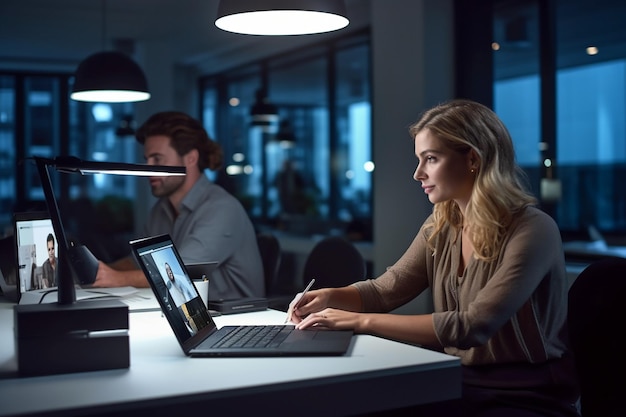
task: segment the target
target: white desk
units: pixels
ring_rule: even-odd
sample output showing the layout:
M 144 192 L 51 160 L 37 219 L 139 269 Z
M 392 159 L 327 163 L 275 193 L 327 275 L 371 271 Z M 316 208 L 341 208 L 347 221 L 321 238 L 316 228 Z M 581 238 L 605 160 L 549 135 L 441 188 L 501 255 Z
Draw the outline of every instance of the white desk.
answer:
M 317 416 L 351 415 L 440 401 L 459 397 L 461 392 L 461 367 L 457 358 L 404 344 L 365 335 L 355 336 L 347 355 L 339 357 L 275 358 L 189 358 L 184 355 L 165 319 L 159 312 L 138 312 L 130 314 L 130 335 L 131 367 L 126 369 L 25 378 L 16 377 L 16 362 L 12 330 L 13 310 L 5 305 L 0 310 L 0 415 L 86 415 L 92 413 L 103 415 L 184 415 L 190 412 L 201 412 L 205 415 L 282 415 Z M 217 326 L 231 324 L 282 323 L 286 313 L 268 311 L 216 317 Z

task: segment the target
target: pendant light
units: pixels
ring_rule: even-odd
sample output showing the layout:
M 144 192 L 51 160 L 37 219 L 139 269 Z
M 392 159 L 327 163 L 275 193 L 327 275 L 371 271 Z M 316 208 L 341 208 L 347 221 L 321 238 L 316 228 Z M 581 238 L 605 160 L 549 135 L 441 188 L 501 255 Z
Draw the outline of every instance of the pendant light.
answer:
M 251 126 L 260 128 L 264 133 L 276 133 L 278 130 L 278 126 L 279 116 L 277 107 L 268 100 L 266 90 L 263 88 L 259 88 L 255 93 L 255 101 L 250 111 L 251 121 Z
M 288 149 L 294 147 L 296 143 L 296 137 L 292 127 L 290 121 L 285 119 L 280 122 L 278 131 L 276 135 L 275 139 L 283 149 Z
M 144 101 L 150 98 L 145 75 L 139 65 L 126 54 L 116 51 L 103 51 L 89 56 L 80 63 L 76 71 L 73 88 L 70 97 L 78 101 L 115 103 Z M 105 0 L 102 0 L 103 30 L 103 45 L 106 39 L 105 31 L 106 25 L 105 8 Z
M 148 91 L 146 78 L 140 67 L 129 57 L 121 52 L 111 51 L 106 51 L 91 55 L 80 63 L 76 72 L 71 98 L 78 101 L 115 103 L 144 101 L 151 97 Z
M 344 0 L 220 0 L 215 26 L 226 31 L 243 34 L 260 35 L 298 35 L 311 34 L 334 31 L 346 27 L 349 22 L 347 15 Z

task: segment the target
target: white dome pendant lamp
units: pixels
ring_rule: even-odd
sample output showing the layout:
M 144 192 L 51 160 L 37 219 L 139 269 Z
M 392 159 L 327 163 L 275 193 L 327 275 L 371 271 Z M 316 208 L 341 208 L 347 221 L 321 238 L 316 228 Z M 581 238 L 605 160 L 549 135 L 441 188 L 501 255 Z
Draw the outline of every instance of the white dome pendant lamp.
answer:
M 334 31 L 346 27 L 349 23 L 347 16 L 344 0 L 220 0 L 215 26 L 223 30 L 241 34 L 278 36 L 279 35 L 298 35 L 313 34 Z

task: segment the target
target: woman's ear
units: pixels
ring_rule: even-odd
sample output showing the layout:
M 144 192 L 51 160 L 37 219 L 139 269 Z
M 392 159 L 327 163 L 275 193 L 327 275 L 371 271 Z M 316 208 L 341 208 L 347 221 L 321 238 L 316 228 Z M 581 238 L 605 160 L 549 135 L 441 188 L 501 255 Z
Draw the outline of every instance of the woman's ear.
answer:
M 478 171 L 480 167 L 480 159 L 478 155 L 474 149 L 471 149 L 468 154 L 467 161 L 469 170 L 472 172 Z

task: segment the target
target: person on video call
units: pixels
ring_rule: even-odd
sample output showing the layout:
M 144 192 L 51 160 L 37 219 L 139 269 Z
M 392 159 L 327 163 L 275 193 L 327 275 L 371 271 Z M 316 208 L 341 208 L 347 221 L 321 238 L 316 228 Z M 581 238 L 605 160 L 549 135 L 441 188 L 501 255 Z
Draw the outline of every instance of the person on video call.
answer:
M 56 278 L 56 273 L 57 261 L 55 249 L 55 240 L 53 234 L 49 233 L 46 240 L 46 245 L 47 249 L 48 257 L 42 265 L 42 283 L 46 286 L 42 288 L 57 287 Z
M 410 128 L 417 164 L 414 177 L 434 207 L 405 253 L 379 277 L 339 288 L 326 288 L 308 292 L 293 312 L 294 298 L 288 315 L 299 330 L 319 325 L 331 329 L 347 329 L 442 350 L 461 359 L 463 378 L 462 400 L 437 405 L 445 416 L 577 416 L 578 387 L 565 333 L 566 328 L 568 284 L 559 229 L 551 217 L 535 207 L 535 198 L 525 190 L 508 130 L 492 110 L 473 101 L 453 100 L 430 109 Z M 434 313 L 420 315 L 384 314 L 412 300 L 427 288 L 431 290 Z
M 205 169 L 218 170 L 222 163 L 222 151 L 219 144 L 210 139 L 201 122 L 182 112 L 169 111 L 154 114 L 137 130 L 136 139 L 143 145 L 145 161 L 152 165 L 185 166 L 186 176 L 149 177 L 152 194 L 159 199 L 152 208 L 147 220 L 144 236 L 153 236 L 167 233 L 171 236 L 185 263 L 195 263 L 216 261 L 220 264 L 211 275 L 211 299 L 232 299 L 244 297 L 263 297 L 265 293 L 262 262 L 256 240 L 255 230 L 245 210 L 238 200 L 219 186 L 211 182 L 204 173 Z M 100 262 L 94 286 L 99 287 L 129 286 L 144 287 L 148 285 L 145 275 L 137 266 L 132 257 L 126 257 L 109 265 Z
M 166 286 L 176 306 L 179 307 L 183 304 L 192 299 L 196 296 L 195 292 L 188 286 L 185 277 L 181 277 L 177 278 L 172 269 L 170 265 L 166 262 L 164 265 L 165 270 L 167 279 L 165 281 Z

